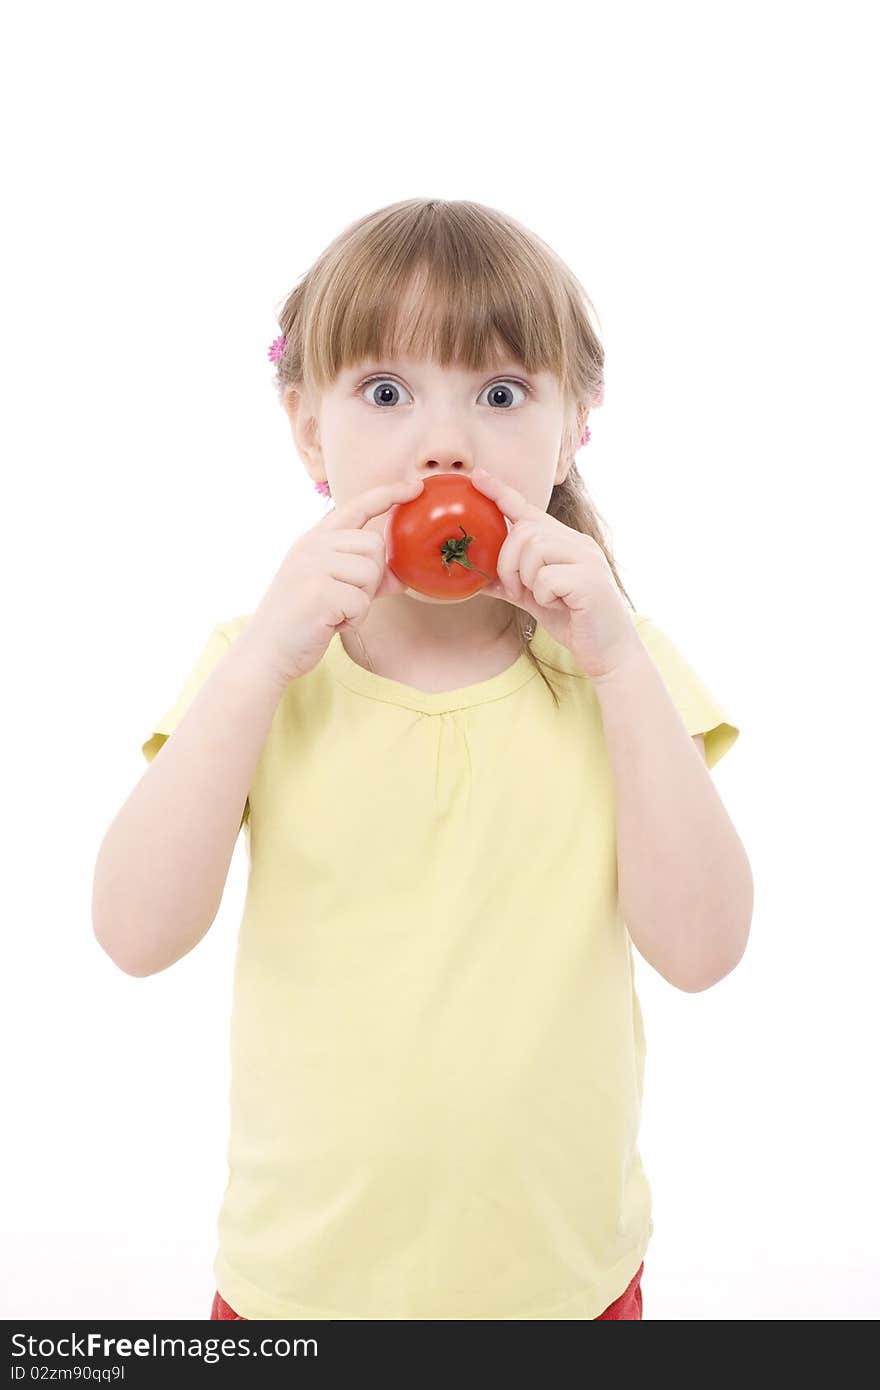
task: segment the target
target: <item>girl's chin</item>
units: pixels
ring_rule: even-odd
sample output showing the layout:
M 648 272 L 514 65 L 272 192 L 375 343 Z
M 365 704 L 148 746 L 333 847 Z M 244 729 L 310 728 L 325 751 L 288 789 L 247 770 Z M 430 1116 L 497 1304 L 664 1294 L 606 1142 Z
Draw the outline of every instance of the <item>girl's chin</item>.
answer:
M 435 598 L 424 595 L 411 588 L 407 587 L 404 591 L 407 595 L 424 603 L 445 605 L 456 604 L 468 601 L 469 598 L 477 596 L 475 594 L 457 598 L 449 599 Z

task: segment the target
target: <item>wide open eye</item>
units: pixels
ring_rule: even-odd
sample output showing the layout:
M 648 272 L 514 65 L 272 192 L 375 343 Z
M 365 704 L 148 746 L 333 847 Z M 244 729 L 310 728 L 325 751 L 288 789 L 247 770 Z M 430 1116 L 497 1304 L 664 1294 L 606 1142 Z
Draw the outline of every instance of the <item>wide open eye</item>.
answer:
M 368 387 L 373 387 L 368 398 L 368 402 L 380 408 L 387 408 L 397 403 L 392 399 L 387 398 L 395 391 L 407 389 L 394 379 L 384 376 L 374 376 L 365 381 L 360 389 L 365 392 Z
M 492 383 L 485 389 L 489 394 L 489 398 L 494 409 L 510 409 L 511 407 L 498 401 L 498 396 L 503 396 L 506 391 L 509 395 L 511 386 L 517 388 L 523 392 L 526 397 L 530 394 L 529 388 L 523 383 L 513 379 L 499 379 Z

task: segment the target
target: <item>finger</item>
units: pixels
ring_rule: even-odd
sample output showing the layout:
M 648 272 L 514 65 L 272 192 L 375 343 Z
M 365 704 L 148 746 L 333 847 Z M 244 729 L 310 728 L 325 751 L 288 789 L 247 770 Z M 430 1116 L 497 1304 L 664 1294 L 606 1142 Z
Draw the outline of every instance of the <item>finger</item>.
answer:
M 569 528 L 569 535 L 564 529 L 549 531 L 545 529 L 523 528 L 525 539 L 518 553 L 518 564 L 519 576 L 527 588 L 533 592 L 537 575 L 542 568 L 551 564 L 561 564 L 582 558 L 583 538 L 580 533 L 575 533 Z
M 504 597 L 517 604 L 524 597 L 525 591 L 520 572 L 522 551 L 533 534 L 527 527 L 520 528 L 514 527 L 510 532 L 499 553 L 496 569 Z
M 573 599 L 578 592 L 579 584 L 576 567 L 568 562 L 543 564 L 536 577 L 537 592 L 533 591 L 536 602 L 549 609 L 562 609 L 574 606 Z
M 482 469 L 476 469 L 470 476 L 473 484 L 478 490 L 495 502 L 501 511 L 513 521 L 546 517 L 546 512 L 530 503 L 516 490 Z
M 359 528 L 372 518 L 381 515 L 395 505 L 415 498 L 424 488 L 423 478 L 411 478 L 373 488 L 328 513 L 322 522 L 326 529 Z

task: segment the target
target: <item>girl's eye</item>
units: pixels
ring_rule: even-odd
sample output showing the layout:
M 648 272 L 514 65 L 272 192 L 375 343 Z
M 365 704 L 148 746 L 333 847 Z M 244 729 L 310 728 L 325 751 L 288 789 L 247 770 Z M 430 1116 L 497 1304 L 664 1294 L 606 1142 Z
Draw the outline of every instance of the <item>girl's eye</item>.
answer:
M 364 381 L 358 391 L 365 392 L 368 386 L 375 386 L 374 390 L 370 392 L 369 401 L 381 408 L 387 408 L 397 403 L 393 398 L 393 393 L 400 390 L 402 384 L 395 379 L 385 376 L 374 376 Z M 501 379 L 491 383 L 484 390 L 488 392 L 490 400 L 494 409 L 510 410 L 515 403 L 509 404 L 504 401 L 505 392 L 509 397 L 511 387 L 517 387 L 528 397 L 531 389 L 526 384 L 515 379 Z

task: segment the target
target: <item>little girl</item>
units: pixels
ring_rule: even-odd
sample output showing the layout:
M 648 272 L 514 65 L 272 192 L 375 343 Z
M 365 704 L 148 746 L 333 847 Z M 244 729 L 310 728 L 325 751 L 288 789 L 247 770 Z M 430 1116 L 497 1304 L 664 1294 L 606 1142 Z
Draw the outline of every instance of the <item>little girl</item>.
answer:
M 410 198 L 360 219 L 331 244 L 285 300 L 270 355 L 301 462 L 334 508 L 292 545 L 255 612 L 218 622 L 176 699 L 142 746 L 150 765 L 109 829 L 96 863 L 93 921 L 101 945 L 128 974 L 155 974 L 191 950 L 215 919 L 239 829 L 244 829 L 250 867 L 232 991 L 229 1177 L 220 1208 L 213 1319 L 640 1319 L 642 1262 L 652 1233 L 651 1193 L 637 1147 L 646 1049 L 631 946 L 680 990 L 704 990 L 736 966 L 749 936 L 752 884 L 747 857 L 708 774 L 740 732 L 668 637 L 629 601 L 574 459 L 591 406 L 602 401 L 604 358 L 580 283 L 544 242 L 508 216 L 479 204 Z M 393 507 L 419 496 L 427 478 L 460 472 L 509 520 L 494 579 L 466 601 L 428 601 L 386 567 L 385 524 Z

